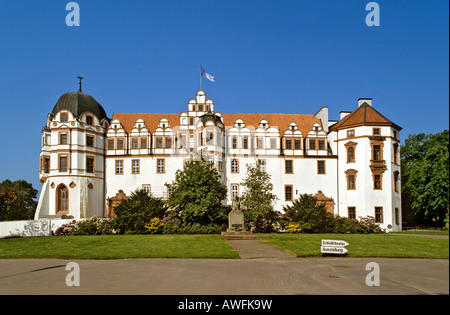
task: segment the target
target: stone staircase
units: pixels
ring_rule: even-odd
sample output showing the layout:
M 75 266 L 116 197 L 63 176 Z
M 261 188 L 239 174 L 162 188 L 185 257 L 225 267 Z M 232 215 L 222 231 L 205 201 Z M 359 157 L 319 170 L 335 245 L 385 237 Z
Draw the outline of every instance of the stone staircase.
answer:
M 226 231 L 228 232 L 224 232 L 220 233 L 225 237 L 225 240 L 259 240 L 259 237 L 251 232 L 247 231 Z

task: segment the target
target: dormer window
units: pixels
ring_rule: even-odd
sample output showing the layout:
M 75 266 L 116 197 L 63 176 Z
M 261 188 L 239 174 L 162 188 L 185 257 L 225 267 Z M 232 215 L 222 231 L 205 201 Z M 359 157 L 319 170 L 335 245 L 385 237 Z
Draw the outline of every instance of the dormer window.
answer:
M 93 120 L 92 116 L 87 116 L 86 119 L 86 124 L 89 125 L 93 125 Z
M 61 113 L 60 117 L 60 121 L 63 122 L 68 122 L 68 114 L 66 113 Z

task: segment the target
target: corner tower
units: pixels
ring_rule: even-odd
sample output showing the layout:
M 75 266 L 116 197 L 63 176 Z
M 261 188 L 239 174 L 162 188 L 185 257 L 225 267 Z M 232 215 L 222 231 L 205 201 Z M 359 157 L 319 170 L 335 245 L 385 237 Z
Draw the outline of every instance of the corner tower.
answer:
M 73 218 L 78 219 L 93 216 L 104 216 L 105 200 L 104 194 L 105 164 L 104 160 L 105 154 L 105 134 L 109 124 L 109 120 L 103 107 L 91 96 L 82 92 L 80 79 L 80 87 L 78 91 L 66 93 L 61 96 L 47 117 L 47 122 L 42 131 L 42 147 L 40 155 L 40 180 L 43 185 L 36 213 L 34 219 L 49 218 Z

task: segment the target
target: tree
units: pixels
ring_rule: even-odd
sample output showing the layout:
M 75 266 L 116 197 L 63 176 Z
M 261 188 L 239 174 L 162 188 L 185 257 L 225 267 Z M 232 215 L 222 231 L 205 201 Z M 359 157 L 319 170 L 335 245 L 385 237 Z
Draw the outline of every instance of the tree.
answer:
M 147 232 L 145 225 L 149 223 L 154 217 L 162 218 L 168 210 L 167 205 L 159 198 L 155 198 L 147 191 L 143 189 L 136 189 L 129 197 L 121 201 L 114 209 L 114 213 L 116 217 L 113 222 L 113 227 L 121 234 L 127 233 L 134 234 L 141 234 Z
M 274 204 L 277 199 L 276 195 L 272 193 L 271 175 L 261 170 L 257 164 L 247 164 L 246 178 L 244 180 L 241 184 L 245 189 L 245 190 L 241 197 L 241 204 L 245 210 L 244 214 L 247 223 L 252 222 L 255 232 L 274 232 L 276 224 L 280 215 L 277 211 L 274 210 Z
M 445 130 L 436 134 L 425 134 L 409 135 L 401 149 L 402 183 L 402 200 L 406 201 L 405 206 L 409 204 L 416 219 L 421 223 L 428 225 L 434 225 L 443 226 L 445 217 L 449 206 L 449 131 Z
M 227 192 L 226 186 L 222 183 L 220 175 L 212 163 L 208 162 L 202 155 L 197 159 L 187 160 L 183 169 L 176 172 L 175 180 L 170 184 L 166 184 L 169 194 L 168 204 L 171 212 L 171 217 L 180 219 L 183 225 L 198 223 L 203 225 L 216 224 L 220 225 L 226 222 L 227 216 L 223 202 L 225 200 Z
M 317 199 L 311 194 L 305 194 L 301 194 L 301 195 L 291 203 L 293 205 L 287 205 L 283 206 L 283 210 L 285 211 L 285 215 L 290 221 L 298 223 L 307 223 L 309 227 L 305 232 L 309 232 L 320 233 L 330 232 L 333 227 L 334 223 L 334 219 L 331 214 L 326 211 L 325 205 L 321 203 L 317 204 Z
M 32 187 L 32 184 L 27 182 L 24 180 L 17 180 L 13 182 L 7 179 L 0 183 L 0 221 L 13 220 L 20 220 L 33 219 L 37 204 L 36 198 L 38 193 L 38 191 Z

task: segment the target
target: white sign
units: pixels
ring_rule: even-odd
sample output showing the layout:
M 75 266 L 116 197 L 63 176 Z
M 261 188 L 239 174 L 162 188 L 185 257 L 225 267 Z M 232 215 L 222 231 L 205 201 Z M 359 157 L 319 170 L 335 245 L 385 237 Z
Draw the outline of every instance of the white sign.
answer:
M 344 247 L 350 244 L 346 242 L 341 240 L 322 240 L 321 242 L 322 246 L 327 246 L 340 247 Z
M 348 250 L 346 248 L 342 247 L 326 247 L 322 246 L 321 249 L 321 253 L 332 254 L 344 254 L 348 252 Z
M 321 253 L 328 254 L 344 254 L 348 252 L 348 250 L 344 247 L 350 244 L 346 242 L 341 240 L 321 240 Z

